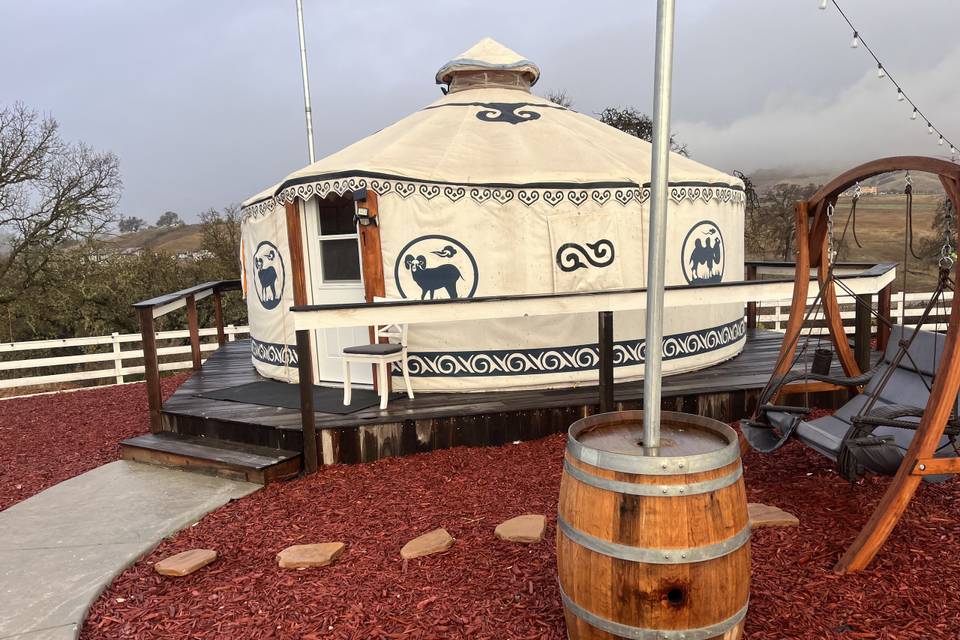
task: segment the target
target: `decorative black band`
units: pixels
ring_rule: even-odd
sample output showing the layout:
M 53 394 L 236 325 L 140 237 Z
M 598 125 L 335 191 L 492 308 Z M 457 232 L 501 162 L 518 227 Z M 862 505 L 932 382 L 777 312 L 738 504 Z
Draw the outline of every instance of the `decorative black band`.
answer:
M 525 349 L 447 352 L 411 352 L 408 358 L 410 375 L 417 377 L 483 377 L 555 374 L 596 370 L 600 361 L 596 343 L 562 347 Z M 667 361 L 699 355 L 724 348 L 745 339 L 746 321 L 742 318 L 716 327 L 666 336 L 663 341 L 663 359 Z M 614 367 L 643 365 L 645 357 L 645 339 L 617 342 L 614 346 Z M 394 372 L 398 376 L 401 372 L 395 365 Z
M 294 368 L 298 368 L 298 357 L 295 345 L 290 345 L 266 342 L 262 342 L 251 336 L 251 354 L 254 359 L 269 365 L 278 366 L 282 367 L 287 366 Z
M 299 198 L 306 200 L 312 197 L 324 198 L 331 194 L 342 195 L 369 188 L 381 196 L 394 193 L 404 199 L 414 197 L 432 200 L 439 197 L 454 204 L 467 196 L 477 204 L 505 205 L 515 199 L 528 207 L 541 201 L 554 208 L 564 201 L 578 208 L 585 205 L 595 207 L 615 203 L 624 206 L 632 202 L 643 204 L 650 198 L 650 184 L 640 185 L 628 182 L 603 182 L 586 184 L 570 183 L 537 183 L 517 185 L 499 184 L 470 185 L 412 179 L 362 171 L 311 177 L 285 183 L 274 197 L 263 199 L 249 204 L 243 209 L 245 217 L 266 215 L 281 205 Z M 723 183 L 685 182 L 670 184 L 670 197 L 674 202 L 695 201 L 726 203 L 743 203 L 744 195 L 742 186 Z

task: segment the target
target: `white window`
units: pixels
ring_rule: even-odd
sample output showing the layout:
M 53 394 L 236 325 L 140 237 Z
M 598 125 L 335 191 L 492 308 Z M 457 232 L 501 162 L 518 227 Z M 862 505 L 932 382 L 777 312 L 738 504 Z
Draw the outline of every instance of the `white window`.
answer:
M 361 269 L 358 232 L 354 218 L 355 207 L 352 200 L 336 197 L 319 201 L 319 238 L 321 275 L 323 282 L 338 283 L 361 282 Z

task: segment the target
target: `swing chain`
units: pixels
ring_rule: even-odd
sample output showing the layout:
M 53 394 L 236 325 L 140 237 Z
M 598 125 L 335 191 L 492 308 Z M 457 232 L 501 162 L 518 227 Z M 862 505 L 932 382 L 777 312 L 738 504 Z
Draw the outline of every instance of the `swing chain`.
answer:
M 952 245 L 954 230 L 954 215 L 952 201 L 947 197 L 945 208 L 944 217 L 944 234 L 939 261 L 939 267 L 942 269 L 951 270 L 956 261 L 956 252 Z
M 835 207 L 833 203 L 828 203 L 826 213 L 827 217 L 828 231 L 827 235 L 828 239 L 827 256 L 828 266 L 832 266 L 835 261 L 836 253 L 834 243 L 834 211 Z
M 862 189 L 858 180 L 853 188 L 852 198 L 854 201 L 858 201 L 862 193 Z

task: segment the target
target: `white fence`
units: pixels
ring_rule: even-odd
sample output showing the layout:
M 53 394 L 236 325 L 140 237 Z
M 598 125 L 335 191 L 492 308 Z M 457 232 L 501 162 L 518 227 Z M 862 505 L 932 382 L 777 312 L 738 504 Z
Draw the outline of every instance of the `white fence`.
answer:
M 915 324 L 932 296 L 933 292 L 906 293 L 905 298 L 898 293 L 891 297 L 891 317 L 893 324 L 903 324 L 905 318 L 908 325 Z M 787 299 L 775 302 L 757 304 L 757 321 L 759 327 L 777 331 L 784 331 L 791 307 L 791 300 Z M 946 331 L 953 293 L 948 291 L 943 294 L 942 301 L 931 311 L 929 324 L 925 325 L 929 330 Z M 855 302 L 851 296 L 837 295 L 839 304 L 847 335 L 854 334 Z M 825 334 L 829 331 L 825 326 L 805 327 L 804 333 L 810 333 L 814 335 Z M 810 323 L 825 323 L 825 317 L 821 308 L 810 316 Z M 810 296 L 807 302 L 808 310 L 815 300 L 815 296 Z M 873 296 L 873 309 L 877 309 L 877 297 Z
M 77 355 L 48 356 L 0 361 L 0 389 L 22 388 L 82 381 L 112 379 L 108 384 L 123 384 L 126 376 L 141 375 L 145 372 L 143 365 L 125 366 L 125 361 L 143 359 L 143 348 L 124 349 L 123 345 L 141 343 L 141 334 L 113 334 L 105 336 L 30 341 L 0 344 L 0 355 L 18 352 L 55 352 L 62 349 L 81 347 L 111 347 L 107 350 Z M 160 363 L 159 370 L 166 371 L 188 369 L 193 365 L 190 358 L 191 348 L 189 344 L 161 347 L 157 349 L 159 357 L 186 354 L 188 359 Z M 156 332 L 157 343 L 189 339 L 189 330 Z M 200 328 L 200 337 L 213 336 L 214 342 L 201 342 L 201 352 L 208 352 L 217 349 L 216 328 Z M 249 335 L 249 327 L 229 325 L 223 328 L 228 341 L 234 341 L 238 335 Z M 33 370 L 68 367 L 76 366 L 78 370 L 65 373 L 37 374 Z M 93 363 L 109 363 L 105 368 L 88 369 L 84 366 Z M 28 369 L 35 374 L 19 377 L 7 377 Z

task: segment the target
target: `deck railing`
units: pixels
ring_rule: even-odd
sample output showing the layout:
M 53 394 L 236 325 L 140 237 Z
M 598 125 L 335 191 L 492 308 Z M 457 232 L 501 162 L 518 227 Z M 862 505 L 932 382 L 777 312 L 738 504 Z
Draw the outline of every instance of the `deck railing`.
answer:
M 161 409 L 162 399 L 160 384 L 160 366 L 158 358 L 157 337 L 154 320 L 180 308 L 186 308 L 192 368 L 197 371 L 201 368 L 202 358 L 197 302 L 209 296 L 213 301 L 215 316 L 215 327 L 218 346 L 223 346 L 227 341 L 223 319 L 222 296 L 224 292 L 241 289 L 241 281 L 236 279 L 209 282 L 133 304 L 139 316 L 144 364 L 144 373 L 148 397 L 151 431 L 155 433 L 162 429 Z
M 387 301 L 373 304 L 300 305 L 292 307 L 297 338 L 305 468 L 309 472 L 316 468 L 316 443 L 312 388 L 313 382 L 311 335 L 315 330 L 380 325 L 388 323 L 409 324 L 472 320 L 482 320 L 592 312 L 598 314 L 599 400 L 601 411 L 613 410 L 613 311 L 645 310 L 647 297 L 645 288 L 615 290 L 485 297 L 449 300 L 409 300 Z M 707 305 L 716 300 L 754 305 L 752 324 L 756 324 L 756 305 L 790 298 L 795 284 L 792 277 L 758 278 L 764 275 L 779 276 L 777 263 L 755 263 L 749 279 L 739 282 L 724 282 L 693 286 L 669 286 L 665 288 L 664 307 L 669 308 Z M 857 264 L 834 268 L 839 281 L 855 295 L 863 298 L 888 290 L 896 275 L 896 264 L 861 265 Z M 870 320 L 870 314 L 860 314 L 859 321 Z M 864 343 L 869 347 L 869 337 Z
M 141 334 L 122 334 L 115 332 L 110 335 L 16 342 L 0 344 L 0 389 L 29 389 L 44 386 L 96 381 L 100 384 L 124 384 L 130 376 L 144 375 L 144 364 L 128 364 L 144 357 L 143 349 L 139 347 Z M 191 345 L 175 344 L 156 348 L 158 357 L 168 357 L 192 353 Z M 157 342 L 181 341 L 191 336 L 189 330 L 159 331 L 155 334 Z M 159 363 L 159 371 L 175 371 L 191 368 L 194 361 L 178 359 Z M 250 329 L 245 326 L 238 327 L 231 324 L 222 328 L 228 342 L 238 337 L 248 334 Z M 197 336 L 201 338 L 219 335 L 217 327 L 200 328 Z M 216 350 L 219 342 L 200 342 L 201 353 Z M 61 355 L 66 350 L 95 349 L 89 353 Z

